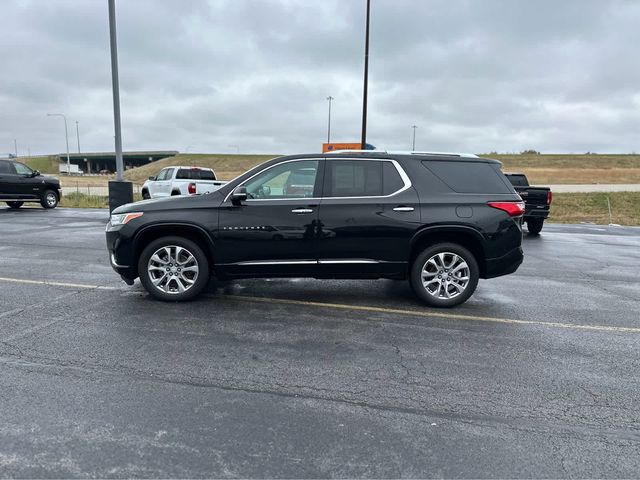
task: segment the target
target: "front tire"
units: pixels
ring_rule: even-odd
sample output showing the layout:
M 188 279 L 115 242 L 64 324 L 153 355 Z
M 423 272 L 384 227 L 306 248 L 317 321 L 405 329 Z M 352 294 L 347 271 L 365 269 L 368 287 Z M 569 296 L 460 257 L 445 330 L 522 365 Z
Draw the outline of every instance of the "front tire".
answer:
M 43 195 L 40 202 L 42 207 L 46 209 L 52 209 L 57 207 L 59 199 L 57 193 L 52 190 L 46 190 Z
M 25 202 L 19 201 L 8 201 L 10 202 L 6 202 L 6 203 L 9 207 L 13 209 L 17 209 L 21 207 L 24 203 Z
M 434 307 L 449 308 L 464 303 L 475 291 L 479 277 L 479 269 L 476 259 L 470 251 L 460 245 L 452 243 L 440 243 L 428 247 L 415 258 L 411 267 L 410 278 L 411 286 L 418 297 L 427 304 Z
M 151 198 L 151 197 L 149 193 L 147 190 L 143 190 L 142 193 L 142 198 L 143 200 L 147 200 Z
M 189 300 L 197 296 L 206 287 L 209 280 L 209 266 L 207 258 L 204 252 L 195 242 L 183 237 L 164 237 L 150 243 L 143 251 L 138 262 L 138 271 L 141 282 L 144 287 L 151 295 L 160 300 L 167 301 L 182 301 Z
M 531 219 L 527 220 L 527 226 L 529 234 L 534 235 L 538 235 L 542 229 L 543 225 L 544 219 L 540 219 L 536 218 L 535 219 Z

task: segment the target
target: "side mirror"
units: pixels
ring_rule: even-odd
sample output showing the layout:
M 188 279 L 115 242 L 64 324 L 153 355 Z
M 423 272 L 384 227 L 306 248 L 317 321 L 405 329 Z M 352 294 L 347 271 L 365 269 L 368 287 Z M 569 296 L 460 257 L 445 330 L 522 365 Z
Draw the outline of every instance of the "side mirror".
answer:
M 41 174 L 38 170 L 34 170 L 32 174 L 32 177 L 36 177 L 41 175 Z
M 232 204 L 236 206 L 241 205 L 242 202 L 247 200 L 247 195 L 246 186 L 242 185 L 237 187 L 236 187 L 232 193 L 231 198 Z
M 149 176 L 148 179 L 152 181 L 155 181 L 156 180 L 156 176 Z

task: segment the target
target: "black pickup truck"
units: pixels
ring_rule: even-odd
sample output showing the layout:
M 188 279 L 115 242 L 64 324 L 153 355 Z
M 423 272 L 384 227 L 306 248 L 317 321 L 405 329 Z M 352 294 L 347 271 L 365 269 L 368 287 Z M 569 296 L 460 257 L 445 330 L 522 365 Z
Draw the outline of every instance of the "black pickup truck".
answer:
M 5 201 L 10 208 L 19 208 L 26 202 L 36 202 L 41 204 L 43 208 L 51 209 L 57 206 L 61 196 L 61 188 L 59 180 L 53 177 L 43 176 L 37 171 L 19 162 L 12 160 L 0 160 L 0 202 Z
M 539 234 L 542 229 L 544 221 L 549 216 L 552 199 L 552 193 L 549 187 L 530 186 L 526 175 L 522 173 L 504 173 L 509 180 L 518 194 L 521 196 L 525 203 L 525 213 L 522 222 L 526 222 L 529 233 L 535 235 Z

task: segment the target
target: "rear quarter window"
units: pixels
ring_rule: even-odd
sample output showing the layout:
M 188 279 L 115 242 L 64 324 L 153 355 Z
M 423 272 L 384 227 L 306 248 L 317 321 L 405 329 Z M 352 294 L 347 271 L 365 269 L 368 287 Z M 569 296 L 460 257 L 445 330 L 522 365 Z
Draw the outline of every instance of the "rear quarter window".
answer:
M 487 163 L 477 162 L 439 161 L 422 161 L 423 166 L 429 170 L 443 182 L 453 190 L 458 193 L 477 193 L 500 194 L 513 193 L 512 188 L 502 173 L 500 173 L 494 165 Z

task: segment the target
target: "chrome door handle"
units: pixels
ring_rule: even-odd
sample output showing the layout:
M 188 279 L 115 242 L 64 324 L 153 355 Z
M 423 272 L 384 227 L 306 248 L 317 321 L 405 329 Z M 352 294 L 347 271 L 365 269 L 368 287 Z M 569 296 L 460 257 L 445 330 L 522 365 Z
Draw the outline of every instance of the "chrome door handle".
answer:
M 307 208 L 295 208 L 297 209 L 292 209 L 291 212 L 297 214 L 302 214 L 313 213 L 313 209 Z
M 414 207 L 400 206 L 398 207 L 393 208 L 393 211 L 400 212 L 410 212 L 414 211 Z

